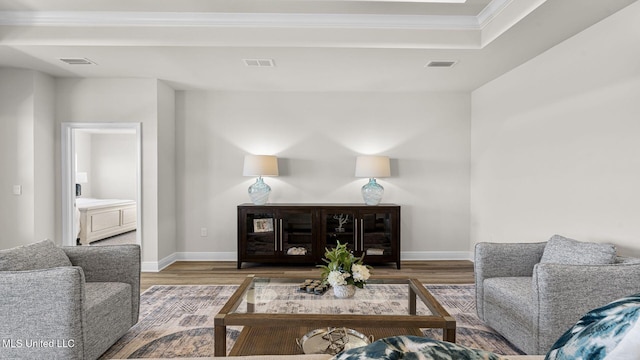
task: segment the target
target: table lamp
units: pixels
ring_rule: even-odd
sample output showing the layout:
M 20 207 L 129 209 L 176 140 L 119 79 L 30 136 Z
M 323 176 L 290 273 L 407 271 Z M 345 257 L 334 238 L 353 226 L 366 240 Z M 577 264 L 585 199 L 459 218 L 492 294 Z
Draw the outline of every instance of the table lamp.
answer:
M 262 176 L 279 176 L 277 158 L 276 156 L 262 155 L 245 155 L 244 159 L 243 176 L 258 176 L 257 181 L 248 188 L 248 193 L 253 204 L 258 205 L 263 205 L 267 203 L 271 190 L 270 186 L 263 182 Z
M 384 188 L 376 182 L 375 178 L 386 177 L 390 177 L 390 162 L 388 156 L 357 156 L 356 163 L 355 176 L 369 178 L 369 182 L 362 187 L 361 192 L 366 205 L 376 205 L 380 203 L 384 192 Z

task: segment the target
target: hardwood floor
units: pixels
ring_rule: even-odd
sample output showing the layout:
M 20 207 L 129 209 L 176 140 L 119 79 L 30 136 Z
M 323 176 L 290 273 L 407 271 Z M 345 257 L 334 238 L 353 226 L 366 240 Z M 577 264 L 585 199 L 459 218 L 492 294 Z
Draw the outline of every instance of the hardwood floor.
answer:
M 236 261 L 203 261 L 193 262 L 179 261 L 157 273 L 143 272 L 141 278 L 141 292 L 154 285 L 216 285 L 220 284 L 239 285 L 247 275 L 252 274 L 267 276 L 271 274 L 281 274 L 313 278 L 319 278 L 319 269 L 313 266 L 277 266 L 258 264 L 243 264 L 243 269 L 236 269 Z M 392 276 L 418 278 L 423 284 L 461 284 L 474 282 L 473 262 L 464 260 L 440 260 L 436 261 L 403 261 L 401 264 L 402 270 L 397 270 L 394 264 L 375 266 L 372 272 L 372 276 Z

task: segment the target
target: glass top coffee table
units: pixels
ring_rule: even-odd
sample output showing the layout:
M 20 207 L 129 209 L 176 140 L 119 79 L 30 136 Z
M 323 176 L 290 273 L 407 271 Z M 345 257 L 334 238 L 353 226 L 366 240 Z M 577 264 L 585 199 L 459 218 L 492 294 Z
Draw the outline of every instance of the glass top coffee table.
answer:
M 248 355 L 270 355 L 299 354 L 303 353 L 296 341 L 315 329 L 331 327 L 346 327 L 376 339 L 398 335 L 408 335 L 423 336 L 421 328 L 443 328 L 443 340 L 455 343 L 456 327 L 455 320 L 417 279 L 389 278 L 369 279 L 364 289 L 357 289 L 355 297 L 347 299 L 337 299 L 331 289 L 320 295 L 298 290 L 306 278 L 274 277 L 257 277 L 249 275 L 214 318 L 215 329 L 214 350 L 215 357 L 226 356 L 226 326 L 244 326 L 230 353 L 231 356 Z

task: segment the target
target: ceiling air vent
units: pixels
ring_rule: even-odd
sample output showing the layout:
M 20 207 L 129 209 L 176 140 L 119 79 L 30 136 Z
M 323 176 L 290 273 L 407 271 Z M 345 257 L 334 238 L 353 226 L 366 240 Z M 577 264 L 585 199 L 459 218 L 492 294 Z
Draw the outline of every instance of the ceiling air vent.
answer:
M 458 61 L 448 60 L 441 60 L 437 61 L 431 61 L 426 64 L 425 67 L 432 68 L 450 68 L 454 66 L 457 62 Z
M 72 65 L 85 65 L 96 64 L 90 60 L 86 58 L 60 58 L 61 61 L 67 64 Z
M 243 59 L 244 64 L 248 67 L 274 67 L 275 65 L 273 59 Z

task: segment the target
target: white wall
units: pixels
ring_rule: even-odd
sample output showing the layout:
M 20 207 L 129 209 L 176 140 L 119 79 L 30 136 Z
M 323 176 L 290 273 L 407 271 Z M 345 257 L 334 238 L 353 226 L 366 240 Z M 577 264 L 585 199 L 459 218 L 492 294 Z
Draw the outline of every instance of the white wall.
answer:
M 92 138 L 90 133 L 80 130 L 73 130 L 75 149 L 76 169 L 76 173 L 81 172 L 87 173 L 87 183 L 81 184 L 81 196 L 85 198 L 94 198 L 92 188 L 93 188 L 92 163 L 91 155 L 92 149 Z
M 2 127 L 0 134 L 0 167 L 2 174 L 0 181 L 0 226 L 2 230 L 0 237 L 0 248 L 7 248 L 30 243 L 48 238 L 55 239 L 55 221 L 53 209 L 53 198 L 55 183 L 55 173 L 48 156 L 53 152 L 53 121 L 50 115 L 53 107 L 53 80 L 47 76 L 33 71 L 5 68 L 0 68 L 0 123 Z M 13 185 L 19 185 L 23 188 L 21 195 L 13 195 Z
M 55 150 L 55 121 L 54 117 L 55 99 L 54 91 L 55 85 L 53 77 L 34 71 L 34 101 L 33 158 L 34 212 L 34 233 L 33 240 L 38 241 L 44 239 L 56 240 L 56 231 L 58 224 L 55 220 L 55 197 L 56 183 L 54 162 L 51 157 Z
M 56 79 L 56 119 L 58 123 L 68 122 L 91 123 L 126 122 L 142 123 L 142 151 L 143 157 L 142 172 L 143 206 L 138 210 L 142 212 L 143 237 L 142 242 L 142 256 L 143 262 L 158 263 L 158 182 L 163 180 L 158 177 L 158 151 L 157 80 L 153 79 Z M 56 168 L 60 168 L 60 136 L 58 132 L 56 136 L 57 141 Z M 56 211 L 60 213 L 60 193 L 56 199 Z
M 158 238 L 158 247 L 159 259 L 165 259 L 170 258 L 177 251 L 176 238 L 176 155 L 175 134 L 176 130 L 175 117 L 175 91 L 163 82 L 157 82 L 158 89 L 157 93 L 158 99 L 157 115 L 158 121 L 158 177 L 160 180 L 158 186 L 158 223 L 159 227 Z
M 469 210 L 470 94 L 456 93 L 305 93 L 213 92 L 189 91 L 178 92 L 176 118 L 178 225 L 178 251 L 188 253 L 197 252 L 222 254 L 235 259 L 237 232 L 236 208 L 238 204 L 248 202 L 247 189 L 256 179 L 242 176 L 243 155 L 248 154 L 273 154 L 279 156 L 280 176 L 265 180 L 273 188 L 270 202 L 363 203 L 359 189 L 367 180 L 354 178 L 355 157 L 359 154 L 385 154 L 392 158 L 392 177 L 378 181 L 385 187 L 384 201 L 402 205 L 402 257 L 438 258 L 467 257 L 469 248 Z M 208 227 L 208 237 L 200 237 L 200 227 Z
M 137 138 L 135 134 L 91 134 L 91 148 L 90 157 L 92 166 L 88 176 L 92 191 L 91 196 L 95 198 L 110 199 L 122 199 L 135 200 L 137 196 Z
M 76 173 L 86 173 L 87 182 L 81 184 L 81 198 L 122 199 L 136 200 L 138 188 L 137 184 L 138 156 L 138 136 L 132 128 L 130 134 L 97 132 L 93 129 L 85 129 L 79 128 L 71 130 L 75 149 L 75 157 Z M 138 236 L 143 233 L 139 232 Z
M 472 214 L 471 241 L 524 242 L 544 241 L 556 233 L 586 241 L 614 242 L 624 254 L 640 255 L 640 89 L 640 4 L 636 3 L 473 92 L 472 97 Z
M 34 108 L 33 99 L 34 93 L 33 72 L 25 70 L 0 69 L 0 122 L 2 126 L 0 133 L 0 164 L 3 172 L 0 195 L 0 228 L 3 229 L 1 239 L 2 247 L 5 248 L 31 242 L 34 235 L 34 227 L 33 204 L 34 199 L 33 126 Z M 12 185 L 22 185 L 22 195 L 18 196 L 12 194 Z

